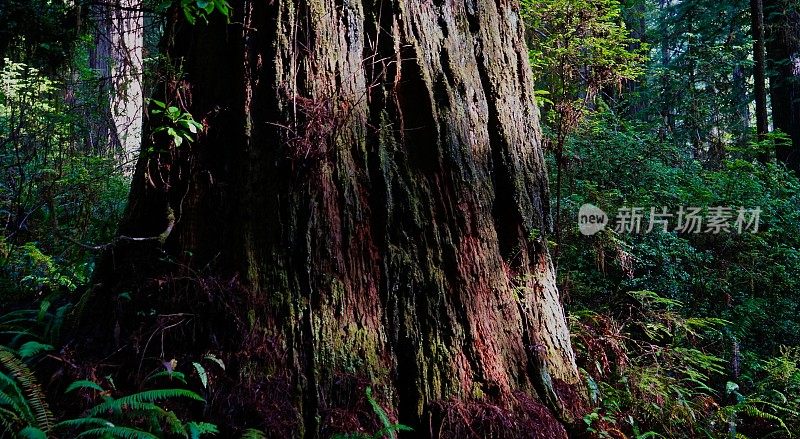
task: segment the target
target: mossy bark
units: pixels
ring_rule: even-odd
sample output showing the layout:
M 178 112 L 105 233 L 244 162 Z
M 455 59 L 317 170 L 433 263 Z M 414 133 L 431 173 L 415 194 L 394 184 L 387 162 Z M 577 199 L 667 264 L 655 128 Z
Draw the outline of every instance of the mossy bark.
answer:
M 433 402 L 490 399 L 500 404 L 518 393 L 536 395 L 563 419 L 571 419 L 561 391 L 580 383 L 543 233 L 550 229 L 547 182 L 541 147 L 541 136 L 517 3 L 503 0 L 432 1 L 364 0 L 238 1 L 230 24 L 188 25 L 176 17 L 166 39 L 171 60 L 184 69 L 180 80 L 165 84 L 166 99 L 183 107 L 208 127 L 195 143 L 140 158 L 122 233 L 128 236 L 156 236 L 164 230 L 168 207 L 177 219 L 163 249 L 183 266 L 211 267 L 216 278 L 236 279 L 241 288 L 223 300 L 241 336 L 220 346 L 240 372 L 234 383 L 240 397 L 247 392 L 264 417 L 277 417 L 297 435 L 314 436 L 336 422 L 329 418 L 342 401 L 342 376 L 359 377 L 379 388 L 383 401 L 400 421 L 418 427 L 418 436 L 428 430 L 427 410 Z M 107 287 L 119 289 L 132 275 L 150 273 L 135 242 L 106 259 Z M 150 296 L 151 300 L 180 302 L 173 309 L 194 309 L 215 294 L 189 291 L 180 299 Z M 290 406 L 276 409 L 276 396 Z M 130 305 L 116 304 L 119 314 Z

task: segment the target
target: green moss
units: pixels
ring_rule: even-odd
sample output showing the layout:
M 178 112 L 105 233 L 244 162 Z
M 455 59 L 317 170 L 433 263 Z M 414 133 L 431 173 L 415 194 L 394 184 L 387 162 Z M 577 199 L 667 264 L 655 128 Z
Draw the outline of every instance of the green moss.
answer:
M 472 393 L 472 397 L 477 400 L 483 399 L 485 395 L 482 389 L 482 385 L 480 383 L 476 382 L 474 383 L 473 384 Z

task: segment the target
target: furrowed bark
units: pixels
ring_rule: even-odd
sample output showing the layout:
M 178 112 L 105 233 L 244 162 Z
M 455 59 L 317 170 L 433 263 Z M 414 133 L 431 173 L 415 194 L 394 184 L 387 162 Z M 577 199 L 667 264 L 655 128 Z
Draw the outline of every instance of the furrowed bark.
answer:
M 230 338 L 218 326 L 207 329 L 238 373 L 234 379 L 237 402 L 248 396 L 253 403 L 235 413 L 274 432 L 283 428 L 297 436 L 313 437 L 336 430 L 355 393 L 345 385 L 349 376 L 375 385 L 393 416 L 425 436 L 433 422 L 448 423 L 447 411 L 483 401 L 505 407 L 549 406 L 563 422 L 573 422 L 580 382 L 548 252 L 543 240 L 530 240 L 531 231 L 550 231 L 548 193 L 539 126 L 517 3 L 485 0 L 416 2 L 377 0 L 241 1 L 235 2 L 231 26 L 218 21 L 193 27 L 177 20 L 168 32 L 169 56 L 186 70 L 182 81 L 165 85 L 167 99 L 181 104 L 208 127 L 195 144 L 140 158 L 122 233 L 129 236 L 156 236 L 164 230 L 167 210 L 175 212 L 175 225 L 162 248 L 183 266 L 211 267 L 216 277 L 230 279 L 232 293 L 188 291 L 178 298 L 155 293 L 125 305 L 103 292 L 124 331 L 133 331 L 137 303 L 162 302 L 159 313 L 220 311 L 227 330 L 234 326 L 239 336 Z M 119 291 L 135 271 L 139 280 L 160 269 L 150 255 L 158 249 L 131 242 L 105 259 L 102 290 Z M 535 419 L 521 430 L 528 437 L 558 437 L 566 434 L 551 415 L 531 409 Z M 522 437 L 510 430 L 497 437 Z M 539 403 L 521 396 L 537 395 Z

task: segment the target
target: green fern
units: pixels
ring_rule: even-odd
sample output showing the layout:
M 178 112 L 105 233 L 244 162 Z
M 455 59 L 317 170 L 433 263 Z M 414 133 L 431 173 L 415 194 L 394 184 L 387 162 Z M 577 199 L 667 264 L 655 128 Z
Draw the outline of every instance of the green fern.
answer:
M 246 430 L 245 430 L 241 437 L 241 439 L 265 439 L 267 438 L 266 434 L 262 431 L 257 429 L 248 429 Z
M 188 422 L 185 427 L 185 431 L 189 436 L 190 439 L 198 439 L 204 434 L 209 434 L 213 435 L 219 433 L 217 426 L 214 424 L 203 422 Z
M 0 371 L 0 406 L 10 407 L 8 414 L 4 416 L 9 422 L 13 421 L 15 422 L 24 419 L 26 423 L 33 423 L 35 420 L 33 413 L 27 403 L 23 392 L 19 387 L 16 381 L 10 376 Z
M 76 438 L 95 437 L 105 438 L 109 437 L 113 438 L 130 439 L 159 439 L 158 437 L 150 433 L 139 430 L 134 428 L 114 426 L 115 427 L 106 427 L 87 430 L 77 435 Z
M 53 416 L 46 401 L 45 396 L 32 372 L 24 362 L 17 357 L 16 353 L 4 346 L 0 346 L 0 364 L 11 372 L 11 376 L 1 374 L 0 380 L 13 389 L 19 398 L 16 408 L 23 408 L 26 416 L 21 416 L 44 432 L 49 432 L 52 428 L 54 423 Z M 14 384 L 15 380 L 19 385 Z
M 155 437 L 153 433 L 165 433 L 194 439 L 206 434 L 214 434 L 218 431 L 215 425 L 201 422 L 184 422 L 173 412 L 162 408 L 157 402 L 178 398 L 185 398 L 198 401 L 204 400 L 194 392 L 183 389 L 157 389 L 148 390 L 117 398 L 105 396 L 104 401 L 88 409 L 84 417 L 60 422 L 54 427 L 59 431 L 64 430 L 76 432 L 76 437 L 148 438 Z M 94 382 L 86 380 L 74 381 L 67 389 L 67 393 L 79 389 L 89 389 L 104 392 L 103 388 Z M 123 425 L 131 421 L 134 425 Z
M 115 425 L 104 418 L 86 417 L 81 418 L 72 419 L 59 422 L 54 426 L 54 430 L 58 431 L 61 430 L 78 429 L 88 427 L 96 427 L 100 426 L 105 427 L 112 427 Z
M 130 409 L 137 410 L 146 408 L 145 404 L 169 399 L 180 398 L 185 398 L 200 401 L 204 401 L 204 399 L 196 393 L 185 389 L 157 389 L 155 390 L 148 390 L 115 399 L 109 397 L 106 401 L 90 409 L 88 413 L 92 416 L 108 412 L 120 412 L 126 409 Z
M 362 434 L 358 433 L 354 434 L 337 434 L 332 437 L 334 439 L 378 439 L 383 438 L 388 435 L 390 439 L 397 439 L 397 431 L 413 431 L 412 427 L 397 423 L 392 423 L 388 416 L 387 412 L 380 406 L 373 396 L 371 387 L 367 387 L 365 391 L 367 399 L 373 411 L 378 418 L 383 427 L 372 435 Z
M 18 432 L 18 437 L 26 439 L 47 439 L 47 434 L 43 431 L 35 427 L 27 426 Z
M 185 385 L 187 381 L 184 373 L 177 371 L 163 370 L 152 374 L 148 376 L 144 379 L 144 383 L 147 383 L 159 380 L 165 378 L 169 380 L 175 380 Z
M 90 389 L 95 390 L 100 392 L 104 392 L 104 389 L 98 384 L 92 381 L 86 380 L 76 380 L 69 385 L 65 391 L 65 393 L 69 393 L 75 390 L 80 389 Z
M 758 406 L 760 405 L 764 408 L 770 408 L 778 411 L 782 411 L 791 413 L 792 411 L 765 401 L 753 399 L 745 399 L 736 404 L 721 408 L 718 415 L 719 419 L 735 419 L 737 414 L 744 414 L 752 418 L 765 420 L 773 422 L 779 425 L 781 429 L 785 431 L 791 436 L 791 431 L 782 418 L 774 414 L 767 412 Z

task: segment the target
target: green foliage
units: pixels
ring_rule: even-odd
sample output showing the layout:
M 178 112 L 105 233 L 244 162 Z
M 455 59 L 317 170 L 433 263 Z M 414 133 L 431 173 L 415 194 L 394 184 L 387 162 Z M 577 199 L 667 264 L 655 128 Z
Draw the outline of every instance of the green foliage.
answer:
M 214 435 L 219 432 L 216 425 L 211 423 L 203 422 L 187 422 L 185 428 L 189 436 L 189 439 L 199 439 L 203 435 Z
M 178 107 L 172 106 L 167 106 L 164 102 L 150 98 L 150 102 L 153 106 L 150 112 L 151 116 L 161 121 L 152 132 L 156 133 L 165 132 L 170 138 L 176 147 L 181 146 L 184 141 L 193 142 L 199 131 L 203 129 L 203 125 L 195 121 L 190 113 L 181 111 Z
M 738 0 L 730 1 L 692 0 L 677 2 L 644 2 L 642 17 L 647 26 L 646 38 L 652 42 L 651 61 L 646 75 L 647 79 L 639 90 L 627 97 L 632 106 L 640 109 L 637 117 L 659 125 L 663 138 L 693 151 L 699 157 L 716 161 L 723 156 L 722 149 L 731 144 L 743 146 L 747 143 L 750 112 L 748 106 L 752 99 L 748 83 L 752 62 L 751 56 L 752 40 L 749 31 L 749 2 Z
M 265 439 L 267 438 L 266 434 L 262 431 L 255 429 L 246 429 L 241 437 L 241 439 Z
M 381 429 L 372 434 L 347 433 L 345 434 L 336 434 L 331 438 L 336 439 L 380 439 L 386 437 L 393 439 L 397 439 L 397 432 L 406 431 L 413 431 L 411 427 L 398 423 L 393 423 L 390 419 L 387 413 L 373 397 L 371 388 L 367 387 L 365 391 L 366 397 L 374 413 L 377 417 L 382 427 Z
M 104 389 L 98 384 L 92 381 L 86 380 L 77 380 L 68 385 L 64 392 L 69 393 L 81 389 L 86 389 L 95 390 L 100 392 L 104 392 Z
M 529 57 L 536 81 L 538 102 L 545 108 L 545 120 L 552 131 L 557 149 L 562 147 L 568 135 L 574 131 L 585 114 L 591 107 L 598 93 L 608 87 L 621 88 L 624 81 L 633 80 L 643 73 L 645 45 L 631 37 L 622 16 L 622 5 L 616 0 L 524 0 L 521 5 L 528 32 Z
M 614 437 L 618 433 L 640 437 L 690 438 L 695 437 L 727 437 L 742 425 L 746 426 L 756 419 L 790 433 L 786 420 L 798 412 L 765 399 L 760 395 L 742 396 L 736 383 L 727 382 L 723 390 L 713 387 L 726 373 L 723 360 L 709 352 L 720 339 L 720 329 L 729 322 L 711 318 L 687 318 L 680 315 L 681 302 L 646 291 L 630 293 L 635 302 L 619 310 L 619 318 L 590 312 L 575 313 L 571 319 L 575 346 L 586 377 L 589 399 L 598 407 L 583 417 L 588 432 L 600 437 Z M 784 370 L 794 374 L 794 365 L 787 365 Z
M 163 400 L 179 398 L 186 398 L 198 401 L 204 401 L 202 397 L 191 391 L 183 389 L 158 389 L 154 390 L 147 390 L 115 399 L 107 396 L 105 401 L 89 409 L 88 413 L 91 415 L 101 414 L 107 412 L 118 413 L 127 410 L 148 410 L 153 409 L 152 403 Z
M 632 38 L 623 19 L 621 3 L 617 0 L 523 0 L 521 7 L 529 32 L 530 62 L 540 87 L 546 87 L 548 95 L 557 95 L 559 99 L 569 97 L 578 98 L 582 89 L 588 101 L 602 88 L 609 85 L 621 86 L 622 81 L 636 78 L 643 73 L 643 62 L 641 42 Z
M 0 72 L 0 189 L 0 220 L 4 226 L 0 234 L 0 302 L 29 301 L 31 297 L 76 291 L 90 277 L 93 266 L 93 254 L 89 251 L 92 243 L 109 240 L 113 234 L 116 221 L 121 214 L 127 190 L 127 183 L 113 157 L 85 153 L 75 145 L 81 143 L 82 117 L 65 99 L 62 91 L 66 85 L 25 64 L 6 59 Z
M 208 375 L 204 368 L 201 364 L 196 362 L 192 362 L 192 364 L 196 371 L 199 377 L 204 388 L 207 388 L 208 384 Z
M 102 397 L 102 401 L 87 409 L 82 417 L 57 422 L 49 407 L 48 398 L 40 386 L 31 363 L 44 353 L 53 350 L 52 346 L 33 340 L 21 342 L 24 338 L 38 338 L 39 327 L 37 318 L 38 310 L 32 310 L 27 312 L 17 311 L 6 314 L 0 320 L 7 325 L 13 324 L 20 331 L 6 332 L 14 343 L 21 343 L 17 350 L 0 343 L 0 427 L 6 430 L 17 432 L 18 436 L 30 438 L 49 437 L 100 437 L 145 438 L 161 437 L 162 433 L 192 438 L 218 433 L 215 425 L 203 422 L 183 421 L 173 412 L 163 407 L 162 403 L 183 399 L 194 401 L 203 401 L 202 397 L 192 391 L 179 388 L 151 389 L 115 398 L 98 383 L 87 380 L 76 380 L 66 387 L 64 394 L 79 393 Z M 180 372 L 172 371 L 173 377 L 184 376 Z
M 570 226 L 560 246 L 559 282 L 573 309 L 592 309 L 597 320 L 610 319 L 609 329 L 617 328 L 617 338 L 607 336 L 599 362 L 584 360 L 583 366 L 594 384 L 589 384 L 590 395 L 601 403 L 597 411 L 589 414 L 586 422 L 596 435 L 613 434 L 612 429 L 624 430 L 626 435 L 650 434 L 668 437 L 723 436 L 732 431 L 740 437 L 779 437 L 796 432 L 798 404 L 793 398 L 792 380 L 771 379 L 768 369 L 783 377 L 793 376 L 790 351 L 780 347 L 800 345 L 796 292 L 800 286 L 794 273 L 800 272 L 800 228 L 800 180 L 780 164 L 756 159 L 783 137 L 778 133 L 759 143 L 740 146 L 732 140 L 718 160 L 696 155 L 687 146 L 663 140 L 654 125 L 621 117 L 608 110 L 587 120 L 566 147 L 566 155 L 576 159 L 566 169 L 565 184 L 571 190 L 562 203 L 562 215 L 572 222 L 579 207 L 586 202 L 599 206 L 613 217 L 622 206 L 667 207 L 674 213 L 679 206 L 737 206 L 760 207 L 762 211 L 759 233 L 695 234 L 655 231 L 637 234 L 613 232 L 613 220 L 606 230 L 588 238 Z M 630 322 L 631 291 L 659 291 L 658 299 L 650 293 L 638 293 L 635 302 L 637 324 Z M 728 381 L 736 381 L 738 395 L 725 389 Z M 581 350 L 591 343 L 578 340 L 575 345 Z M 612 374 L 605 364 L 618 365 Z M 709 322 L 718 329 L 707 334 Z M 638 347 L 632 348 L 629 340 L 635 340 Z
M 681 148 L 663 143 L 645 126 L 606 115 L 591 120 L 567 149 L 568 154 L 581 159 L 570 169 L 566 179 L 573 192 L 564 199 L 564 217 L 572 218 L 583 203 L 594 203 L 613 216 L 622 206 L 667 207 L 674 212 L 680 206 L 738 206 L 761 207 L 760 232 L 741 234 L 685 234 L 657 232 L 619 235 L 608 229 L 592 237 L 584 237 L 571 227 L 561 245 L 560 276 L 571 296 L 582 307 L 600 310 L 611 308 L 623 291 L 634 289 L 652 290 L 688 304 L 695 314 L 717 316 L 732 322 L 731 330 L 743 347 L 767 354 L 782 344 L 795 346 L 800 327 L 794 295 L 800 284 L 791 273 L 800 271 L 800 209 L 800 180 L 778 164 L 760 162 L 739 149 L 716 167 L 708 168 Z
M 18 352 L 0 345 L 0 395 L 0 425 L 4 426 L 6 430 L 17 431 L 34 438 L 37 430 L 46 433 L 54 427 L 54 418 L 41 388 L 33 373 L 20 357 Z
M 210 18 L 215 12 L 219 14 L 229 21 L 232 11 L 231 7 L 227 0 L 166 0 L 159 5 L 159 9 L 166 10 L 176 3 L 182 12 L 187 22 L 194 26 L 198 19 L 207 24 Z
M 78 11 L 74 2 L 59 0 L 4 0 L 0 5 L 0 22 L 3 26 L 0 30 L 0 61 L 4 58 L 25 58 L 26 62 L 32 63 L 38 68 L 55 71 L 67 62 L 76 39 L 74 28 L 76 22 Z
M 632 38 L 623 19 L 621 2 L 614 0 L 524 0 L 520 7 L 528 30 L 529 59 L 536 79 L 536 99 L 543 109 L 544 147 L 554 152 L 556 183 L 553 191 L 556 201 L 555 232 L 556 246 L 560 244 L 562 226 L 561 222 L 562 168 L 568 163 L 565 148 L 567 141 L 579 127 L 583 119 L 596 109 L 596 97 L 602 92 L 614 89 L 621 91 L 624 83 L 634 80 L 643 73 L 644 55 L 648 45 Z
M 203 435 L 214 434 L 218 432 L 215 425 L 202 422 L 184 422 L 173 412 L 162 407 L 161 403 L 182 398 L 197 401 L 204 401 L 201 397 L 192 391 L 184 389 L 154 389 L 114 398 L 98 384 L 87 380 L 74 381 L 66 390 L 66 394 L 78 390 L 89 390 L 102 396 L 103 401 L 88 409 L 82 417 L 59 422 L 54 428 L 59 431 L 68 432 L 76 437 L 156 438 L 163 433 L 195 439 Z

